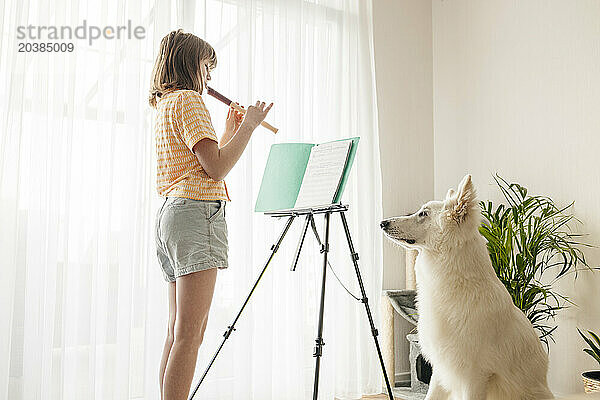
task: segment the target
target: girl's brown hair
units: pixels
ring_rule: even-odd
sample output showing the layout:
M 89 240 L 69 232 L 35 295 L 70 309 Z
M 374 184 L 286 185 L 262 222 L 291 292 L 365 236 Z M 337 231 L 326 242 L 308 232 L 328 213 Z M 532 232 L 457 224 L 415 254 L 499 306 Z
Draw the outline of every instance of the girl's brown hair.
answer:
M 180 29 L 169 33 L 161 40 L 159 53 L 156 59 L 152 73 L 149 103 L 152 107 L 156 107 L 158 98 L 167 92 L 179 89 L 190 89 L 202 93 L 204 85 L 200 70 L 202 61 L 208 61 L 210 70 L 215 68 L 217 64 L 216 52 L 210 44 L 191 33 L 185 33 Z

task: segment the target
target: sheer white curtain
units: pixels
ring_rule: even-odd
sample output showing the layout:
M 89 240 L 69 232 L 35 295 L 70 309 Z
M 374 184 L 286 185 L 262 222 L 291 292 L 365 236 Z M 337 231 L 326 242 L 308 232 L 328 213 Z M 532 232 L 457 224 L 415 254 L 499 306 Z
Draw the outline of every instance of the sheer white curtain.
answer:
M 151 66 L 161 37 L 178 26 L 195 33 L 216 47 L 219 65 L 212 75 L 212 87 L 246 105 L 259 99 L 276 103 L 267 119 L 281 130 L 275 135 L 259 127 L 242 159 L 226 179 L 232 200 L 227 209 L 230 246 L 230 268 L 219 273 L 209 323 L 199 355 L 193 388 L 250 288 L 285 222 L 252 212 L 270 145 L 279 142 L 319 142 L 360 135 L 357 157 L 343 200 L 350 205 L 348 218 L 372 311 L 377 322 L 382 273 L 381 236 L 377 228 L 381 215 L 379 154 L 378 150 L 370 0 L 175 1 L 53 2 L 7 0 L 0 9 L 0 73 L 3 78 L 3 94 L 0 98 L 0 265 L 0 399 L 159 399 L 158 370 L 167 324 L 167 290 L 156 260 L 153 237 L 154 217 L 161 202 L 155 190 L 153 114 L 146 101 Z M 288 271 L 301 226 L 299 221 L 293 226 L 196 398 L 209 399 L 309 399 L 314 375 L 313 345 L 315 340 L 322 263 L 315 239 L 308 235 L 297 272 Z M 327 284 L 320 399 L 353 399 L 381 391 L 381 373 L 363 305 L 350 297 L 329 272 Z M 74 53 L 18 53 L 17 25 L 78 26 L 83 20 L 97 26 L 131 24 L 145 27 L 145 39 L 96 40 L 92 45 L 76 39 Z M 358 296 L 359 291 L 339 216 L 332 217 L 330 261 L 341 280 Z M 218 134 L 224 128 L 225 106 L 205 96 Z

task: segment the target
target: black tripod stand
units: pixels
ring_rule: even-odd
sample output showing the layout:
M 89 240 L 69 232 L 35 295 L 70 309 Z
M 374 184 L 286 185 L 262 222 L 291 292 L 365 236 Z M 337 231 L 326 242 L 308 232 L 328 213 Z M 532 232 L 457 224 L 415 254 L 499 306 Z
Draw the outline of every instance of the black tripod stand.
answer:
M 216 351 L 189 399 L 192 400 L 197 391 L 226 341 L 235 329 L 235 325 L 272 259 L 279 248 L 285 236 L 296 217 L 305 215 L 306 217 L 291 269 L 295 270 L 307 231 L 310 224 L 320 246 L 323 260 L 322 278 L 317 336 L 313 355 L 316 359 L 313 395 L 313 400 L 318 400 L 320 361 L 324 344 L 322 336 L 325 299 L 326 275 L 328 262 L 330 217 L 332 213 L 339 213 L 341 218 L 362 296 L 360 300 L 364 305 L 370 325 L 371 331 L 379 358 L 387 389 L 388 395 L 390 400 L 394 399 L 392 391 L 387 375 L 377 336 L 378 332 L 375 327 L 362 280 L 358 264 L 359 255 L 354 250 L 345 214 L 349 206 L 338 204 L 333 204 L 328 206 L 268 212 L 264 213 L 273 217 L 288 217 L 286 224 L 276 243 L 272 245 L 270 255 L 234 320 L 224 334 L 224 338 Z M 325 214 L 324 243 L 320 240 L 314 221 L 314 214 Z

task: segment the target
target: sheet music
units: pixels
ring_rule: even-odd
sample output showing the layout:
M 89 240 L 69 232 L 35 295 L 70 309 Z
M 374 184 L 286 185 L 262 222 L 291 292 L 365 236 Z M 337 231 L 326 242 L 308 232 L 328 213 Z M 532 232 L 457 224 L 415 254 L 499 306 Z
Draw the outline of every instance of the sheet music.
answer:
M 314 146 L 311 151 L 306 169 L 297 199 L 294 208 L 307 207 L 331 204 L 335 197 L 344 171 L 352 141 L 339 141 L 326 143 Z

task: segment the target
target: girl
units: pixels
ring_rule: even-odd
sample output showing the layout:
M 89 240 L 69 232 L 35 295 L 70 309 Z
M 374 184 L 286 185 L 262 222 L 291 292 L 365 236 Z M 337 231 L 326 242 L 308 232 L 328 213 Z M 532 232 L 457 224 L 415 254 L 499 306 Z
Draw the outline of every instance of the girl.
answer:
M 170 33 L 162 39 L 153 71 L 149 102 L 157 111 L 155 130 L 157 163 L 157 192 L 166 198 L 156 217 L 156 240 L 157 254 L 164 278 L 168 282 L 169 302 L 169 323 L 159 374 L 160 380 L 161 400 L 186 400 L 194 373 L 198 350 L 203 338 L 213 294 L 218 269 L 227 268 L 227 228 L 225 220 L 225 202 L 230 201 L 224 179 L 241 156 L 255 128 L 263 121 L 273 104 L 265 108 L 265 103 L 257 101 L 255 106 L 250 106 L 244 116 L 233 109 L 229 110 L 225 131 L 219 143 L 201 95 L 217 62 L 215 51 L 208 43 L 192 34 L 178 30 Z

